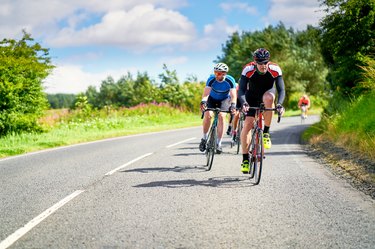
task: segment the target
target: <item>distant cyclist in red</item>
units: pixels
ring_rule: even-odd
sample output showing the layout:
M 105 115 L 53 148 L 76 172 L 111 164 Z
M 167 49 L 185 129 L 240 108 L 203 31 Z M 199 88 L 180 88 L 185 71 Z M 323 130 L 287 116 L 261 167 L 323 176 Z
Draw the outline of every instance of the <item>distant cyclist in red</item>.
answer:
M 249 158 L 248 149 L 250 137 L 250 132 L 253 127 L 253 125 L 255 114 L 255 110 L 249 109 L 249 107 L 259 107 L 262 102 L 264 103 L 266 108 L 273 108 L 277 89 L 278 97 L 276 107 L 281 114 L 285 111 L 282 105 L 285 97 L 285 91 L 284 82 L 282 76 L 282 70 L 277 64 L 270 62 L 270 55 L 269 51 L 263 48 L 258 48 L 253 54 L 254 61 L 245 65 L 241 74 L 240 83 L 238 94 L 238 98 L 241 102 L 244 111 L 246 111 L 246 117 L 241 135 L 241 141 L 243 157 L 241 172 L 245 173 L 249 173 Z M 265 112 L 264 115 L 265 120 L 264 124 L 264 148 L 271 148 L 271 141 L 269 131 L 271 123 L 273 112 Z
M 303 117 L 306 118 L 307 118 L 307 114 L 308 110 L 310 107 L 310 101 L 309 97 L 305 94 L 299 99 L 298 106 L 298 108 L 301 109 Z

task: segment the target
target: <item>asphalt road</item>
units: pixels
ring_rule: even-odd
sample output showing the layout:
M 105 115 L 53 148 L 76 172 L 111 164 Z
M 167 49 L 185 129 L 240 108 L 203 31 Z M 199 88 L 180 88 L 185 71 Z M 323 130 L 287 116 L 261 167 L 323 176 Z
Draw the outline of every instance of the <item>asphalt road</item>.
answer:
M 11 248 L 215 248 L 375 248 L 375 202 L 369 197 L 356 190 L 307 155 L 299 143 L 300 133 L 317 118 L 309 117 L 303 126 L 298 118 L 282 118 L 281 124 L 274 123 L 271 129 L 273 146 L 266 153 L 261 184 L 254 187 L 240 171 L 241 156 L 234 154 L 235 150 L 230 148 L 228 136 L 224 141 L 224 153 L 216 156 L 211 172 L 204 169 L 205 157 L 198 149 L 201 133 L 200 127 L 112 139 L 56 149 L 0 160 L 0 249 Z

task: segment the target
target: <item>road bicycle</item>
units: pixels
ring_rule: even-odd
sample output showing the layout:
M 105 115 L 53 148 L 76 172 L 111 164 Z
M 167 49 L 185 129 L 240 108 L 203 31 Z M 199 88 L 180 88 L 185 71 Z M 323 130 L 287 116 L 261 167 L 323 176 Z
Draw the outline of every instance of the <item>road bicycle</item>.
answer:
M 245 119 L 245 113 L 243 113 L 241 109 L 238 109 L 236 110 L 240 112 L 239 114 L 240 116 L 238 120 L 238 124 L 237 126 L 236 133 L 234 134 L 232 134 L 231 147 L 231 148 L 235 146 L 235 145 L 237 146 L 236 150 L 236 154 L 239 154 L 241 143 L 241 134 L 243 127 L 243 123 Z
M 254 185 L 258 185 L 260 181 L 261 177 L 263 161 L 264 157 L 265 158 L 264 154 L 263 133 L 263 116 L 265 111 L 274 111 L 278 113 L 278 118 L 277 122 L 279 123 L 281 118 L 281 114 L 277 108 L 265 108 L 263 103 L 258 107 L 248 107 L 256 111 L 255 116 L 254 122 L 254 126 L 252 130 L 251 138 L 249 146 L 249 153 L 250 163 L 249 174 L 252 181 Z
M 210 128 L 206 142 L 206 147 L 205 154 L 207 159 L 206 164 L 207 168 L 208 166 L 207 171 L 211 170 L 215 153 L 217 149 L 217 135 L 218 117 L 220 112 L 223 112 L 230 113 L 230 111 L 226 111 L 222 110 L 219 108 L 206 108 L 202 113 L 202 119 L 205 111 L 212 111 L 214 115 L 214 118 Z
M 303 104 L 302 103 L 300 110 L 301 108 L 301 124 L 302 124 L 304 123 L 306 118 L 307 118 L 307 113 L 306 115 L 307 110 L 307 106 Z

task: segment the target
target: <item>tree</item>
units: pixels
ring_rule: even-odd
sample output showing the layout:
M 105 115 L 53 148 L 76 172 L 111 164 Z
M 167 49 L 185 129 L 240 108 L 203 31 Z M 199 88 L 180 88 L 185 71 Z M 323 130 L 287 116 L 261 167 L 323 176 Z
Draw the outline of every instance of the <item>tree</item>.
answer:
M 322 41 L 321 45 L 324 59 L 329 67 L 329 72 L 328 79 L 332 90 L 336 91 L 345 95 L 360 95 L 363 89 L 358 84 L 361 80 L 363 71 L 359 69 L 365 65 L 365 56 L 375 55 L 375 0 L 322 0 L 322 5 L 326 6 L 327 15 L 321 20 L 322 35 L 321 36 Z
M 223 52 L 223 56 L 217 58 L 216 62 L 221 61 L 227 63 L 230 69 L 229 73 L 237 79 L 239 79 L 244 65 L 253 60 L 252 53 L 258 48 L 263 47 L 269 50 L 271 54 L 271 61 L 278 63 L 282 69 L 286 92 L 286 98 L 285 105 L 288 107 L 290 96 L 304 92 L 318 95 L 322 91 L 325 80 L 326 71 L 321 54 L 319 38 L 319 30 L 309 25 L 306 30 L 295 32 L 292 28 L 288 29 L 281 23 L 276 26 L 270 26 L 261 31 L 249 32 L 243 32 L 240 36 L 238 33 L 234 33 L 222 48 Z
M 87 100 L 88 102 L 91 106 L 99 108 L 101 104 L 99 100 L 99 94 L 97 90 L 96 91 L 96 87 L 91 85 L 91 86 L 88 87 L 85 93 L 86 97 L 87 95 Z
M 176 70 L 170 71 L 168 68 L 164 63 L 163 68 L 165 72 L 159 74 L 159 78 L 160 78 L 162 82 L 160 86 L 160 93 L 161 101 L 164 102 L 171 104 L 173 106 L 180 106 L 183 101 L 184 101 L 184 97 L 185 97 L 178 79 Z
M 41 130 L 37 123 L 38 118 L 42 116 L 44 111 L 48 108 L 48 102 L 41 82 L 48 76 L 53 67 L 50 61 L 48 49 L 42 48 L 40 44 L 34 43 L 29 33 L 23 32 L 23 36 L 21 40 L 7 39 L 3 39 L 0 43 L 0 137 L 12 132 L 19 133 L 24 131 L 28 132 Z
M 102 107 L 115 105 L 116 107 L 119 103 L 119 96 L 120 90 L 118 86 L 119 85 L 115 83 L 114 79 L 110 76 L 106 78 L 108 79 L 102 81 L 100 88 L 99 96 L 100 106 Z
M 73 104 L 76 98 L 76 95 L 74 94 L 67 94 L 60 93 L 56 94 L 47 94 L 47 98 L 50 105 L 52 109 L 68 108 L 72 107 Z
M 133 104 L 131 105 L 136 105 L 142 103 L 149 103 L 155 100 L 157 96 L 158 92 L 156 87 L 153 83 L 149 76 L 146 72 L 142 73 L 138 72 L 136 80 L 134 82 L 132 92 L 133 90 Z

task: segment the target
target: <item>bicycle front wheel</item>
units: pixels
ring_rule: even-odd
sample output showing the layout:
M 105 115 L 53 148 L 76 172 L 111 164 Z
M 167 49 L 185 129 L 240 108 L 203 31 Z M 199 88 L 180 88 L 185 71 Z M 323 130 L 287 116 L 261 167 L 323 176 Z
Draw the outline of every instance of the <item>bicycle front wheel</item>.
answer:
M 238 128 L 236 136 L 237 149 L 236 153 L 239 154 L 241 143 L 241 134 L 243 126 L 243 121 L 241 120 L 239 120 Z
M 253 165 L 254 172 L 253 183 L 256 185 L 258 185 L 260 181 L 262 172 L 262 168 L 264 153 L 263 137 L 263 133 L 261 130 L 257 132 L 256 139 L 257 140 L 255 148 L 255 156 L 252 158 L 254 159 L 252 163 Z
M 216 132 L 216 128 L 212 128 L 210 132 L 210 135 L 208 141 L 207 139 L 206 152 L 207 161 L 206 166 L 208 166 L 207 171 L 211 170 L 215 153 L 216 149 L 216 138 L 217 134 Z
M 254 185 L 258 185 L 260 181 L 262 172 L 262 166 L 264 154 L 263 137 L 263 133 L 261 130 L 257 130 L 253 132 L 250 149 L 250 178 L 252 182 Z

